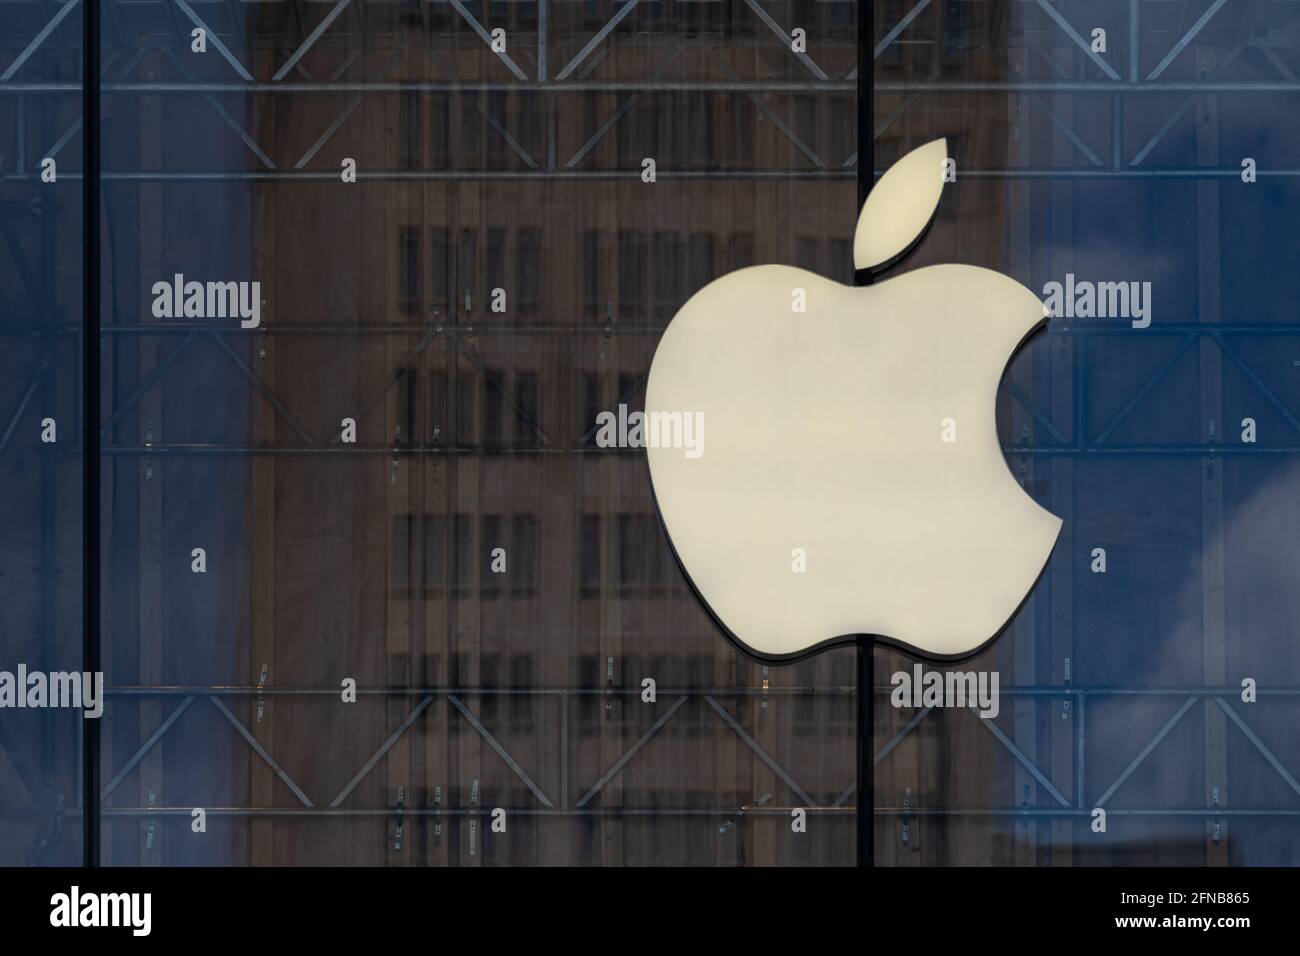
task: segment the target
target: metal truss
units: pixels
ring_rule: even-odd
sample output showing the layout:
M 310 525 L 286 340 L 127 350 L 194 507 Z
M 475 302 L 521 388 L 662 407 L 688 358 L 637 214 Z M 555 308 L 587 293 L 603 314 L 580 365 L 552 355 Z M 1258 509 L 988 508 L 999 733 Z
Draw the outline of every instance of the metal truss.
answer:
M 599 81 L 588 78 L 619 39 L 619 26 L 642 0 L 628 0 L 551 78 L 550 7 L 564 0 L 534 0 L 535 20 L 523 35 L 535 38 L 535 50 L 522 48 L 537 64 L 527 70 L 507 53 L 496 54 L 509 79 L 476 81 L 384 79 L 411 52 L 398 31 L 370 36 L 366 10 L 377 0 L 340 0 L 308 31 L 298 1 L 291 2 L 297 28 L 296 43 L 270 78 L 257 78 L 246 65 L 246 37 L 214 32 L 186 0 L 164 0 L 170 17 L 153 31 L 126 36 L 118 26 L 117 0 L 107 0 L 109 67 L 120 57 L 128 63 L 102 82 L 103 94 L 201 96 L 258 160 L 261 168 L 226 170 L 116 170 L 103 173 L 104 181 L 138 182 L 336 180 L 338 170 L 306 168 L 367 97 L 416 92 L 454 93 L 472 97 L 488 92 L 528 92 L 556 95 L 603 92 L 630 94 L 568 163 L 534 161 L 498 119 L 476 103 L 491 127 L 525 162 L 526 169 L 476 170 L 422 169 L 358 170 L 359 181 L 472 181 L 550 179 L 617 179 L 639 177 L 640 170 L 585 168 L 579 162 L 646 95 L 660 92 L 743 93 L 807 159 L 811 166 L 774 169 L 658 169 L 658 175 L 666 179 L 856 178 L 856 152 L 842 161 L 818 157 L 758 94 L 855 95 L 857 69 L 834 79 L 806 52 L 790 53 L 807 74 L 799 80 L 743 79 L 724 65 L 727 80 L 668 79 L 667 74 L 685 48 L 703 46 L 712 57 L 715 46 L 772 45 L 790 51 L 788 24 L 779 24 L 758 0 L 744 0 L 755 21 L 756 38 L 663 37 L 671 56 L 655 72 L 641 80 Z M 1021 94 L 1074 145 L 1086 165 L 1055 168 L 962 168 L 962 177 L 1005 179 L 1113 178 L 1211 179 L 1240 176 L 1240 167 L 1159 167 L 1147 163 L 1150 153 L 1203 96 L 1300 93 L 1300 76 L 1276 51 L 1294 48 L 1295 36 L 1254 36 L 1226 53 L 1213 74 L 1188 81 L 1165 79 L 1170 67 L 1211 23 L 1224 17 L 1225 0 L 1214 0 L 1145 76 L 1139 69 L 1142 0 L 1128 0 L 1128 63 L 1116 66 L 1094 50 L 1062 11 L 1046 0 L 1012 0 L 1041 21 L 1033 35 L 1017 41 L 1040 55 L 1056 75 L 1048 81 L 1018 77 L 985 42 L 958 41 L 956 48 L 989 58 L 1007 78 L 993 81 L 941 80 L 876 81 L 876 92 L 908 96 L 875 132 L 878 138 L 920 95 L 986 92 Z M 349 101 L 307 152 L 287 169 L 276 162 L 219 102 L 220 95 L 338 94 Z M 25 101 L 33 97 L 80 96 L 81 84 L 24 79 L 25 67 L 41 48 L 60 44 L 60 26 L 81 0 L 68 0 L 26 44 L 0 75 L 0 98 L 16 98 L 15 122 L 20 124 Z M 1109 96 L 1113 113 L 1111 155 L 1103 159 L 1039 94 Z M 1185 100 L 1136 152 L 1122 143 L 1121 96 L 1185 93 Z M 188 48 L 190 27 L 203 28 L 232 79 L 195 78 L 173 51 Z M 1226 67 L 1249 47 L 1256 48 L 1278 74 L 1272 81 L 1224 79 Z M 149 49 L 161 49 L 183 80 L 126 80 Z M 907 30 L 931 5 L 931 0 L 918 0 L 874 47 L 874 58 L 909 42 Z M 350 80 L 345 78 L 364 50 L 391 49 L 393 57 L 377 79 Z M 1063 34 L 1078 51 L 1083 71 L 1062 67 L 1033 41 Z M 350 55 L 326 77 L 315 78 L 306 65 L 312 51 L 345 49 Z M 447 0 L 462 25 L 490 49 L 489 31 L 460 0 Z M 427 32 L 420 39 L 430 52 L 452 49 L 459 37 Z M 17 168 L 0 182 L 39 179 L 28 156 L 20 156 Z M 1300 165 L 1258 168 L 1259 178 L 1300 177 Z M 41 157 L 58 152 L 76 125 Z M 655 40 L 638 34 L 637 45 L 643 49 Z M 234 25 L 242 22 L 233 6 L 227 12 Z M 1147 6 L 1165 6 L 1164 0 L 1143 0 Z M 74 180 L 80 175 L 71 169 L 59 175 Z
M 300 802 L 298 807 L 203 807 L 212 816 L 322 818 L 430 816 L 477 817 L 490 815 L 491 805 L 428 808 L 347 806 L 349 796 L 401 738 L 414 727 L 435 699 L 444 697 L 534 796 L 531 805 L 507 808 L 510 814 L 538 817 L 702 817 L 787 816 L 794 806 L 822 816 L 853 812 L 854 785 L 830 799 L 819 800 L 754 739 L 719 698 L 788 699 L 803 696 L 853 698 L 853 687 L 713 688 L 672 688 L 659 690 L 667 706 L 627 750 L 594 781 L 587 783 L 568 778 L 566 758 L 559 793 L 548 796 L 465 702 L 466 698 L 505 697 L 560 701 L 560 746 L 567 746 L 570 702 L 580 697 L 640 699 L 640 688 L 543 688 L 527 689 L 427 687 L 357 689 L 358 696 L 415 700 L 415 706 L 341 790 L 322 806 L 311 799 L 223 702 L 231 698 L 338 698 L 337 688 L 152 686 L 108 688 L 105 696 L 119 702 L 145 699 L 180 700 L 103 789 L 101 799 L 106 801 L 197 700 L 212 705 Z M 1059 699 L 1066 713 L 1072 705 L 1078 714 L 1072 725 L 1074 760 L 1071 798 L 1009 738 L 994 719 L 981 719 L 973 706 L 970 713 L 1033 778 L 1048 806 L 1038 806 L 1039 797 L 1015 807 L 966 808 L 877 805 L 876 815 L 900 817 L 1003 817 L 1090 820 L 1097 807 L 1116 817 L 1195 818 L 1210 820 L 1235 817 L 1300 818 L 1300 805 L 1263 808 L 1193 807 L 1133 808 L 1112 807 L 1110 802 L 1199 701 L 1218 707 L 1298 798 L 1300 784 L 1229 701 L 1240 696 L 1239 688 L 1088 688 L 1072 686 L 1026 686 L 1001 689 L 1002 696 Z M 692 700 L 702 700 L 786 788 L 786 804 L 764 801 L 732 807 L 678 808 L 603 807 L 596 797 Z M 1176 711 L 1133 756 L 1123 771 L 1104 787 L 1088 786 L 1085 744 L 1089 701 L 1118 698 L 1156 698 L 1183 701 Z M 192 806 L 106 806 L 102 812 L 108 819 L 191 815 Z M 875 752 L 874 764 L 879 767 L 934 710 L 928 707 L 915 710 L 910 720 Z M 1294 700 L 1300 697 L 1300 687 L 1260 689 L 1260 698 Z M 889 697 L 892 687 L 876 687 L 876 697 Z

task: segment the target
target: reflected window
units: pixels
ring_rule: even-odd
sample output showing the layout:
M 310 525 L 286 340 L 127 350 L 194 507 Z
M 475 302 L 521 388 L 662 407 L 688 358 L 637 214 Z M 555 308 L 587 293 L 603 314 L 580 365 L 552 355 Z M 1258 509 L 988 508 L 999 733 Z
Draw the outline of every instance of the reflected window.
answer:
M 422 167 L 422 146 L 423 134 L 420 95 L 417 91 L 404 91 L 400 96 L 398 104 L 398 121 L 399 160 L 401 167 L 409 169 Z
M 600 233 L 595 230 L 584 230 L 581 235 L 581 248 L 579 286 L 582 290 L 582 303 L 584 311 L 589 315 L 602 315 L 602 306 L 600 292 L 601 285 L 599 252 L 600 246 Z
M 517 514 L 512 517 L 511 536 L 511 552 L 510 583 L 513 593 L 518 596 L 531 596 L 536 593 L 539 582 L 539 523 L 537 517 L 531 514 Z
M 619 314 L 625 316 L 635 316 L 640 314 L 642 305 L 642 279 L 644 240 L 640 234 L 629 230 L 621 230 L 618 235 L 617 244 L 618 291 Z
M 421 272 L 420 233 L 418 228 L 404 226 L 399 233 L 398 248 L 399 288 L 399 302 L 404 311 L 417 311 L 421 305 Z
M 578 542 L 579 598 L 589 598 L 597 596 L 601 589 L 602 550 L 601 545 L 601 516 L 594 514 L 583 514 L 579 520 Z
M 542 239 L 541 230 L 534 227 L 522 227 L 518 233 L 516 247 L 515 272 L 515 292 L 518 310 L 526 315 L 535 313 L 540 309 L 542 298 Z
M 480 551 L 481 565 L 479 594 L 482 599 L 489 600 L 497 597 L 502 579 L 510 572 L 509 556 L 508 551 L 505 557 L 505 572 L 495 570 L 502 566 L 499 559 L 493 554 L 499 549 L 505 548 L 506 544 L 502 536 L 502 522 L 499 514 L 485 514 L 480 517 L 481 539 Z

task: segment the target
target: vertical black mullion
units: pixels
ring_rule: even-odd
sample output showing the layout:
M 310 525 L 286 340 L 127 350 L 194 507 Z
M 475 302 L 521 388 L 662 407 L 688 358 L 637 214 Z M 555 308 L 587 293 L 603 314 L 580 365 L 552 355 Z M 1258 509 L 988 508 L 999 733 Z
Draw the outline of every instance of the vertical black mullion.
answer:
M 92 674 L 101 670 L 99 633 L 100 537 L 100 351 L 100 112 L 99 89 L 100 65 L 100 0 L 84 0 L 82 83 L 83 89 L 83 170 L 82 187 L 83 209 L 83 439 L 83 670 Z M 83 719 L 83 794 L 83 864 L 89 868 L 100 865 L 99 755 L 100 751 L 99 719 Z
M 858 0 L 857 61 L 857 125 L 858 157 L 857 164 L 858 210 L 874 184 L 874 25 L 875 0 Z M 870 284 L 870 276 L 858 279 L 857 285 Z
M 863 636 L 857 642 L 857 789 L 856 812 L 857 866 L 874 867 L 874 642 L 872 636 Z M 874 182 L 874 30 L 875 0 L 857 0 L 857 73 L 857 187 L 859 212 Z M 871 285 L 870 270 L 855 271 L 855 285 Z
M 874 639 L 870 636 L 862 636 L 857 643 L 857 702 L 858 706 L 856 822 L 857 840 L 857 866 L 862 867 L 874 867 Z

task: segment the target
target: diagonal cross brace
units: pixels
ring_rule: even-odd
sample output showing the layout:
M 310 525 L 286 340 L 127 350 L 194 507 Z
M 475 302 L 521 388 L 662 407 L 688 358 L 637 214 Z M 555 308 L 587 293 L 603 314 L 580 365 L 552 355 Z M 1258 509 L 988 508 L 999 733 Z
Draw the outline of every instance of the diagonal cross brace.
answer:
M 340 0 L 336 4 L 298 48 L 272 77 L 273 81 L 280 81 L 290 72 L 299 61 L 349 4 L 352 0 Z
M 626 0 L 616 14 L 595 34 L 560 72 L 556 77 L 557 82 L 567 79 L 590 54 L 618 25 L 637 5 L 640 0 Z M 455 4 L 458 0 L 450 0 Z
M 751 101 L 777 128 L 794 146 L 819 168 L 825 168 L 826 164 L 797 134 L 765 100 L 757 94 L 747 91 L 747 96 Z M 706 50 L 729 79 L 739 81 L 739 76 L 731 69 L 729 65 L 711 49 Z
M 1222 334 L 1215 332 L 1212 337 L 1222 351 L 1238 368 L 1243 374 L 1282 416 L 1293 429 L 1300 431 L 1300 421 L 1273 391 L 1227 342 Z
M 1028 394 L 1013 381 L 1009 378 L 1004 381 L 1012 397 L 1044 428 L 1049 432 L 1054 440 L 1059 444 L 1066 446 L 1070 443 L 1060 430 L 1055 426 L 1047 415 L 1038 409 Z
M 218 332 L 210 331 L 208 335 L 243 373 L 258 391 L 285 420 L 307 445 L 314 445 L 314 439 L 297 421 L 289 412 L 270 388 L 230 346 Z
M 275 773 L 282 781 L 306 807 L 311 808 L 315 805 L 273 758 L 263 746 L 215 695 L 209 695 L 208 699 L 213 705 L 232 725 L 254 751 Z
M 1194 104 L 1201 98 L 1203 94 L 1193 94 L 1185 99 L 1181 105 L 1167 120 L 1130 162 L 1130 166 L 1140 166 L 1147 157 Z M 1245 49 L 1245 45 L 1239 45 L 1226 53 L 1219 61 L 1212 73 L 1204 79 L 1209 80 L 1219 79 L 1226 69 Z
M 101 791 L 100 800 L 105 801 L 128 774 L 154 747 L 191 704 L 195 698 L 190 694 L 182 700 L 161 723 L 158 727 L 127 762 Z
M 1199 33 L 1208 22 L 1225 4 L 1228 0 L 1216 0 L 1161 61 L 1148 77 L 1148 80 L 1156 80 L 1182 51 Z
M 1069 140 L 1071 144 L 1085 156 L 1093 166 L 1103 166 L 1102 161 L 1093 150 L 1089 148 L 1075 131 L 1057 112 L 1053 110 L 1043 98 L 1032 92 L 1027 92 L 1026 95 L 1033 106 L 1045 115 L 1057 130 Z M 1014 81 L 1016 77 L 1014 72 L 1004 58 L 990 46 L 984 44 L 983 49 L 1008 78 Z
M 636 378 L 615 404 L 615 408 L 606 412 L 617 415 L 617 406 L 626 404 L 636 393 L 647 380 L 649 373 L 648 369 Z M 578 443 L 579 447 L 585 446 L 593 439 L 600 429 L 598 421 L 582 436 Z
M 1094 807 L 1102 807 L 1114 794 L 1159 744 L 1181 720 L 1197 701 L 1197 697 L 1193 696 L 1188 698 L 1179 709 L 1153 738 L 1145 746 L 1109 788 L 1094 803 Z
M 198 336 L 198 331 L 191 331 L 150 371 L 131 394 L 115 409 L 113 414 L 101 427 L 101 437 L 107 438 L 118 421 L 139 402 L 152 386 L 158 382 L 181 354 Z
M 999 727 L 993 719 L 987 719 L 979 715 L 978 707 L 972 706 L 967 707 L 976 717 L 1008 750 L 1013 756 L 1034 778 L 1061 806 L 1069 808 L 1071 804 L 1060 792 Z
M 366 411 L 367 411 L 386 395 L 389 390 L 400 378 L 408 362 L 423 352 L 433 340 L 435 332 L 434 326 L 428 326 L 418 343 L 400 359 L 396 367 L 390 371 L 384 383 L 365 400 L 350 417 L 359 422 Z M 341 428 L 331 439 L 331 444 L 337 444 L 342 438 L 343 432 Z
M 419 717 L 432 702 L 433 698 L 431 695 L 424 697 L 375 753 L 331 802 L 329 807 L 338 807 L 406 732 L 411 728 Z
M 640 100 L 644 94 L 637 91 L 627 98 L 574 155 L 565 165 L 565 168 L 572 168 L 586 156 Z M 648 82 L 653 83 L 660 80 L 685 51 L 685 47 L 679 45 L 650 77 Z
M 77 5 L 78 0 L 69 0 L 64 5 L 38 33 L 28 45 L 0 76 L 0 82 L 10 80 L 22 66 Z
M 785 769 L 780 766 L 744 729 L 727 710 L 720 705 L 712 695 L 706 695 L 705 700 L 723 719 L 740 738 L 800 799 L 806 806 L 813 807 L 818 806 L 815 800 L 804 791 Z
M 294 169 L 303 169 L 338 131 L 364 101 L 368 94 L 361 93 L 354 96 L 346 107 L 295 164 Z M 379 76 L 380 81 L 386 79 L 389 74 L 405 57 L 405 51 L 399 50 L 394 52 L 387 65 Z M 342 65 L 331 74 L 330 81 L 340 79 L 360 54 L 361 50 L 356 50 Z
M 873 767 L 879 765 L 889 753 L 897 747 L 934 708 L 926 706 L 915 714 L 908 722 L 874 757 Z M 856 792 L 857 786 L 856 781 L 840 794 L 832 804 L 833 808 L 843 806 Z
M 73 136 L 81 129 L 82 117 L 78 116 L 73 122 L 60 136 L 49 149 L 44 152 L 41 156 L 50 158 L 55 157 Z M 124 80 L 136 66 L 153 49 L 146 47 L 137 51 L 119 71 L 116 77 L 117 81 Z M 101 71 L 101 76 L 108 76 L 116 59 L 114 55 Z
M 905 15 L 901 19 L 882 39 L 873 50 L 873 59 L 878 59 L 881 55 L 929 4 L 931 0 L 922 0 Z M 856 68 L 847 79 L 856 79 L 857 73 Z
M 490 372 L 475 348 L 463 341 L 454 328 L 445 329 L 450 334 L 458 348 L 485 378 L 487 382 L 499 392 L 517 415 L 534 431 L 543 445 L 551 446 L 551 441 L 534 417 L 522 405 L 503 383 Z
M 204 94 L 204 98 L 213 110 L 227 125 L 231 127 L 250 150 L 269 169 L 275 169 L 276 165 L 252 137 L 212 94 Z M 192 82 L 197 82 L 195 77 L 171 49 L 163 51 L 184 76 Z
M 1098 65 L 1111 80 L 1120 80 L 1119 74 L 1097 53 L 1092 48 L 1052 5 L 1045 0 L 1036 0 L 1038 6 L 1042 8 L 1068 37 L 1085 52 L 1094 63 Z
M 1110 436 L 1169 372 L 1183 354 L 1187 352 L 1197 340 L 1196 334 L 1189 334 L 1155 373 L 1144 384 L 1122 409 L 1092 444 L 1094 448 L 1104 444 Z
M 185 0 L 173 0 L 181 10 L 196 26 L 204 31 L 208 39 L 241 78 L 247 82 L 253 82 L 253 77 L 244 67 L 219 38 L 216 33 L 203 22 Z
M 489 48 L 491 48 L 492 38 L 484 28 L 465 7 L 459 0 L 449 0 L 451 5 L 465 22 L 467 22 Z M 527 80 L 527 76 L 504 51 L 496 54 L 519 80 Z
M 1294 792 L 1300 795 L 1300 782 L 1288 771 L 1255 733 L 1249 728 L 1241 717 L 1226 702 L 1222 697 L 1215 697 L 1214 701 L 1237 726 L 1240 730 L 1277 772 Z
M 0 435 L 0 452 L 1 454 L 8 443 L 22 416 L 39 386 L 49 372 L 50 364 L 48 357 L 44 357 L 40 362 L 25 392 L 2 435 Z
M 525 163 L 531 169 L 539 168 L 537 163 L 509 132 L 482 104 L 482 95 L 473 98 L 473 103 L 478 112 L 485 118 L 494 131 Z
M 748 5 L 782 43 L 788 49 L 810 70 L 817 79 L 825 81 L 829 79 L 828 75 L 804 52 L 794 51 L 790 42 L 790 34 L 782 29 L 776 22 L 756 0 L 744 0 Z
M 596 796 L 605 785 L 616 776 L 640 749 L 667 724 L 688 700 L 688 696 L 682 695 L 676 700 L 665 713 L 660 716 L 590 789 L 577 803 L 576 807 L 580 809 Z
M 496 739 L 464 704 L 457 695 L 452 694 L 447 697 L 453 705 L 507 765 L 522 781 L 542 804 L 549 809 L 555 806 Z

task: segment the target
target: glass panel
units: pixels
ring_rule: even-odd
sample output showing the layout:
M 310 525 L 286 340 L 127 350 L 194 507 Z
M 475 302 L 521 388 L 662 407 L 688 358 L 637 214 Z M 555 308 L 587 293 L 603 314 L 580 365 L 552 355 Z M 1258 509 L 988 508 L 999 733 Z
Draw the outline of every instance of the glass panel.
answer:
M 82 863 L 82 736 L 89 724 L 81 693 L 95 684 L 83 682 L 83 434 L 83 144 L 80 128 L 82 113 L 83 13 L 80 4 L 0 4 L 0 36 L 4 37 L 0 76 L 0 530 L 0 747 L 0 865 L 70 866 Z M 106 222 L 107 237 L 121 235 Z
M 655 342 L 684 299 L 725 270 L 755 261 L 794 262 L 848 281 L 848 257 L 824 237 L 849 238 L 856 216 L 853 4 L 836 0 L 770 6 L 780 29 L 805 28 L 809 53 L 799 56 L 750 7 L 694 0 L 472 3 L 192 2 L 182 18 L 145 4 L 108 0 L 104 51 L 116 61 L 105 94 L 106 285 L 113 294 L 102 361 L 114 424 L 106 441 L 106 667 L 114 695 L 102 755 L 105 778 L 123 775 L 105 801 L 105 861 L 117 864 L 852 863 L 853 649 L 837 650 L 800 665 L 763 668 L 722 639 L 683 583 L 655 518 L 641 450 L 597 447 L 594 416 L 620 402 L 639 408 Z M 802 839 L 789 839 L 789 807 L 836 803 Z M 209 840 L 187 840 L 190 817 L 153 810 L 209 806 Z M 508 841 L 492 834 L 485 814 L 498 805 L 514 813 Z M 414 813 L 399 847 L 384 808 Z M 478 29 L 503 32 L 504 50 L 491 50 Z M 224 316 L 209 307 L 230 288 L 234 297 Z M 409 729 L 383 750 L 392 730 L 413 714 Z
M 1293 107 L 1295 50 L 1272 45 L 1300 25 L 1292 5 L 1140 2 L 932 4 L 896 33 L 912 2 L 878 3 L 875 37 L 894 37 L 876 60 L 877 169 L 925 141 L 945 135 L 957 168 L 933 228 L 909 269 L 941 262 L 973 263 L 1007 273 L 1041 296 L 1070 302 L 1013 361 L 999 391 L 999 429 L 1008 466 L 1027 492 L 1066 523 L 1040 584 L 1002 638 L 966 668 L 1000 672 L 1002 699 L 994 735 L 967 711 L 929 712 L 876 769 L 878 864 L 1287 864 L 1295 860 L 1295 704 L 1300 675 L 1289 645 L 1295 614 L 1294 475 L 1300 390 L 1295 374 L 1294 268 L 1298 240 L 1288 214 L 1297 200 L 1295 124 L 1280 119 Z M 903 731 L 918 711 L 890 706 L 877 701 L 877 747 Z M 880 654 L 878 676 L 912 669 L 904 655 Z M 1269 689 L 1252 702 L 1242 699 L 1247 680 Z M 1098 806 L 1109 812 L 1104 833 L 1092 829 Z

